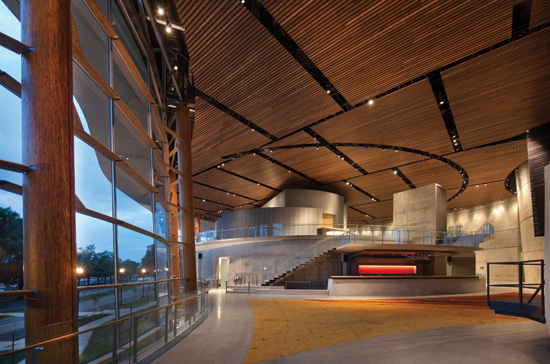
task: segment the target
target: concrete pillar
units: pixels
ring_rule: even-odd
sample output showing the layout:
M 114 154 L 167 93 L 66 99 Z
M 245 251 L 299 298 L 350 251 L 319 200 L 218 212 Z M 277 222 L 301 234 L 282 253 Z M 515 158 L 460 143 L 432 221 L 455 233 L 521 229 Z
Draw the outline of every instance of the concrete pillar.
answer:
M 182 237 L 184 243 L 183 252 L 184 275 L 185 279 L 184 284 L 184 293 L 189 293 L 197 290 L 196 273 L 195 241 L 194 232 L 193 190 L 192 171 L 191 136 L 190 110 L 184 105 L 179 105 L 176 109 L 176 131 L 183 141 L 177 141 L 178 169 L 180 173 L 179 178 L 179 195 L 180 205 L 183 209 L 180 216 Z
M 550 168 L 550 164 L 544 168 L 545 184 L 545 250 L 545 282 L 550 282 L 550 232 Z M 550 304 L 548 299 L 546 299 L 545 306 L 545 316 L 547 320 L 547 324 L 550 331 Z M 548 297 L 548 285 L 546 285 L 545 288 L 546 297 Z
M 516 173 L 516 179 L 518 206 L 518 212 L 520 235 L 522 256 L 524 260 L 544 259 L 544 237 L 535 237 L 534 232 L 534 224 L 532 203 L 530 175 L 529 166 L 529 162 L 525 161 L 518 169 Z M 525 281 L 531 283 L 535 283 L 540 281 L 540 271 L 533 267 L 525 267 Z
M 73 136 L 71 2 L 66 0 L 21 0 L 22 41 L 33 47 L 33 51 L 22 57 L 22 135 L 25 145 L 23 152 L 23 162 L 37 168 L 23 177 L 24 243 L 24 289 L 37 289 L 38 295 L 25 298 L 25 342 L 29 345 L 77 331 L 77 290 L 74 195 Z M 45 349 L 37 354 L 38 363 L 78 363 L 78 340 L 73 338 L 52 344 L 45 345 Z M 31 362 L 31 353 L 27 353 L 27 363 Z

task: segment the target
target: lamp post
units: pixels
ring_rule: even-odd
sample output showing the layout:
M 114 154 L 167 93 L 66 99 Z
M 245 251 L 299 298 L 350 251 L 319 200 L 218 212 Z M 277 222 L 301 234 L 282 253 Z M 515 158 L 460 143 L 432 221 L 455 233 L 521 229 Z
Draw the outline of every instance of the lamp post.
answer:
M 119 270 L 121 279 L 120 281 L 121 285 L 123 283 L 125 268 L 120 268 Z M 119 287 L 120 291 L 120 303 L 122 306 L 123 302 L 122 297 L 123 297 L 122 286 Z
M 82 267 L 78 267 L 76 268 L 77 276 L 77 286 L 80 285 L 80 281 L 81 275 L 82 275 L 84 271 Z
M 142 282 L 143 280 L 142 289 L 142 298 L 144 298 L 144 292 L 145 288 L 144 281 L 146 272 L 147 272 L 145 268 L 143 268 L 141 269 L 142 277 Z

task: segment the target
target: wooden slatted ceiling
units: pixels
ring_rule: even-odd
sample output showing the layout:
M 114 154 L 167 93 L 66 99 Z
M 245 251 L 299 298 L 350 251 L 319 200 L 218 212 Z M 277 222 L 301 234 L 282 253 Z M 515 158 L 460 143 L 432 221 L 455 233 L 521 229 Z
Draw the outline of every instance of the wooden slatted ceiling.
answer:
M 314 130 L 332 143 L 339 142 L 384 144 L 412 148 L 439 154 L 449 153 L 453 151 L 453 147 L 430 85 L 427 79 L 417 83 L 375 101 L 373 105 L 367 104 L 333 118 L 313 127 Z
M 364 176 L 352 180 L 352 183 L 357 186 L 375 196 L 381 200 L 385 200 L 392 199 L 394 193 L 405 191 L 410 189 L 410 187 L 391 171 L 385 171 Z
M 468 187 L 460 196 L 448 203 L 447 208 L 462 208 L 481 205 L 487 203 L 498 201 L 513 196 L 504 186 L 504 182 L 500 182 L 496 183 L 493 183 L 486 186 L 474 187 Z M 457 190 L 446 191 L 448 198 L 455 194 Z
M 550 58 L 550 29 L 547 28 L 496 50 L 443 72 L 442 76 L 463 147 L 467 148 L 512 137 L 529 129 L 547 122 L 550 111 L 550 68 L 547 63 Z
M 240 178 L 234 178 L 234 177 L 216 169 L 215 169 L 202 173 L 194 177 L 194 181 L 213 186 L 229 192 L 238 194 L 259 200 L 273 197 L 278 192 L 262 186 L 260 186 Z M 224 202 L 223 200 L 217 202 Z
M 369 218 L 362 214 L 354 215 L 358 213 L 353 210 L 348 208 L 348 221 L 352 222 L 359 222 L 359 220 L 365 220 L 371 223 L 376 224 L 380 224 L 386 221 L 393 221 L 393 200 L 390 200 L 366 205 L 352 206 L 371 215 L 376 217 L 375 219 Z M 357 215 L 358 220 L 354 220 L 350 218 Z M 355 213 L 351 214 L 352 210 Z
M 395 152 L 395 150 L 388 149 L 384 150 L 377 148 L 349 147 L 339 147 L 337 148 L 370 173 L 389 168 L 415 162 L 428 158 L 428 157 L 413 153 L 403 152 L 404 151 Z
M 462 178 L 459 172 L 445 163 L 434 160 L 429 160 L 402 167 L 399 168 L 410 181 L 417 187 L 422 187 L 434 183 L 441 184 L 445 189 L 457 188 L 461 186 L 462 182 Z
M 225 169 L 280 190 L 287 188 L 311 188 L 317 186 L 314 183 L 299 176 L 294 173 L 290 173 L 284 168 L 261 157 L 252 155 L 247 155 L 226 164 Z M 266 154 L 270 155 L 273 153 L 268 153 Z
M 222 162 L 221 157 L 230 154 L 248 150 L 265 143 L 269 141 L 269 139 L 245 126 L 220 110 L 198 98 L 196 100 L 196 112 L 192 144 L 193 162 L 193 172 L 196 173 Z
M 218 212 L 216 211 L 222 210 L 226 211 L 230 208 L 229 207 L 222 204 L 219 204 L 206 201 L 205 202 L 194 200 L 194 204 L 198 210 L 199 211 L 205 211 L 203 210 Z
M 550 2 L 547 0 L 533 0 L 531 9 L 530 28 L 532 28 L 546 22 L 550 21 Z
M 231 206 L 237 206 L 251 202 L 251 200 L 238 196 L 233 196 L 233 193 L 228 194 L 224 192 L 198 184 L 193 184 L 193 195 L 197 197 L 200 200 L 204 199 L 213 201 L 218 202 L 222 202 Z M 199 208 L 202 201 L 196 203 Z M 228 175 L 228 178 L 232 177 Z
M 186 30 L 186 38 L 193 67 L 196 87 L 272 134 L 280 136 L 340 110 L 338 105 L 239 1 L 220 1 L 204 2 L 191 0 L 177 1 L 182 24 Z
M 406 2 L 352 1 L 267 0 L 262 2 L 275 18 L 328 78 L 352 104 L 359 102 L 510 37 L 512 20 L 512 1 L 410 1 Z
M 301 131 L 297 133 L 285 138 L 275 142 L 269 145 L 268 147 L 283 146 L 289 145 L 312 144 L 319 143 L 315 140 L 314 140 L 312 136 L 308 134 L 303 131 Z
M 317 149 L 312 147 L 302 149 L 278 150 L 273 151 L 273 153 L 269 153 L 271 157 L 322 183 L 328 183 L 347 178 L 359 175 L 357 171 L 347 163 L 326 148 Z
M 526 140 L 513 141 L 515 142 L 496 145 L 483 148 L 465 151 L 448 157 L 463 167 L 467 172 L 469 176 L 469 185 L 468 190 L 478 184 L 496 181 L 503 181 L 512 170 L 528 159 L 527 152 Z

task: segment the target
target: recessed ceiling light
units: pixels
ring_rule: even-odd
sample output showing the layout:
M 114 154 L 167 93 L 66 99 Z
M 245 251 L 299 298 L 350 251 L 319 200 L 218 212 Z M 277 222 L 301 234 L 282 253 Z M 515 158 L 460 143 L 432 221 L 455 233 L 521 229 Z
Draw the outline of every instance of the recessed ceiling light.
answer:
M 397 174 L 398 173 L 397 170 L 394 170 L 394 174 Z
M 330 90 L 325 91 L 329 94 L 330 94 Z
M 157 12 L 159 16 L 160 15 L 164 15 L 164 10 L 162 8 L 158 8 Z
M 177 71 L 179 69 L 177 68 L 179 67 L 175 66 L 172 68 Z
M 371 98 L 368 102 L 369 105 L 372 105 L 374 102 L 373 98 L 372 100 Z
M 439 105 L 440 103 L 440 105 L 444 104 L 444 101 L 440 101 Z

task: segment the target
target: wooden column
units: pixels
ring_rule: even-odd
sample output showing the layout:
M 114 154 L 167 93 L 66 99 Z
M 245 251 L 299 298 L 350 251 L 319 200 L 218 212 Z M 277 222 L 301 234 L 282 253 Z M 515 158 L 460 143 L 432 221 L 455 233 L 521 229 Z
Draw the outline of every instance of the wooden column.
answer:
M 24 240 L 24 289 L 36 289 L 39 294 L 25 298 L 25 340 L 28 345 L 77 331 L 77 289 L 75 228 L 73 146 L 73 135 L 71 5 L 70 0 L 21 0 L 22 41 L 33 47 L 33 51 L 22 57 L 22 115 L 23 163 L 33 166 L 37 169 L 23 177 Z M 45 345 L 44 350 L 37 353 L 38 363 L 78 363 L 78 342 L 76 337 L 53 344 Z M 31 354 L 27 353 L 26 361 L 31 363 Z
M 180 255 L 179 251 L 180 245 L 169 246 L 171 265 L 171 278 L 175 278 L 180 276 Z M 170 240 L 175 242 L 178 241 L 178 227 L 179 223 L 178 214 L 179 212 L 176 207 L 172 206 L 171 211 Z M 178 183 L 174 183 L 178 180 L 177 174 L 170 172 L 170 202 L 174 205 L 178 205 Z M 171 281 L 172 300 L 177 300 L 181 299 L 181 280 Z
M 201 233 L 200 226 L 200 217 L 201 216 L 197 215 L 194 217 L 195 225 L 195 241 L 198 242 L 200 231 Z
M 176 108 L 176 132 L 182 138 L 183 142 L 177 141 L 178 159 L 178 169 L 181 173 L 179 177 L 179 193 L 180 205 L 184 210 L 181 211 L 181 223 L 182 239 L 185 244 L 183 248 L 183 259 L 185 283 L 184 284 L 184 292 L 189 293 L 197 290 L 196 276 L 195 243 L 194 232 L 193 209 L 192 165 L 191 146 L 191 134 L 190 111 L 186 106 L 181 105 Z

